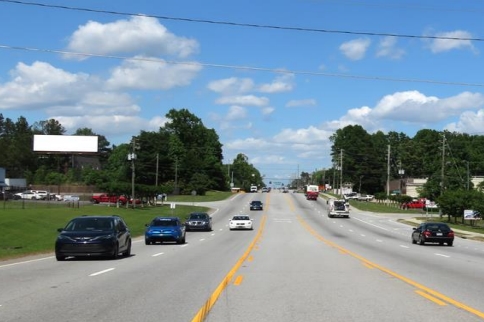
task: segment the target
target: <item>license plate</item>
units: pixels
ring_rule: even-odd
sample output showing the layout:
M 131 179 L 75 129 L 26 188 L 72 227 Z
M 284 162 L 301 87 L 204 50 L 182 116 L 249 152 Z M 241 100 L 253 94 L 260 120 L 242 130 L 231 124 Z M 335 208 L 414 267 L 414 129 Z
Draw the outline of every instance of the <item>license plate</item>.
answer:
M 443 236 L 443 233 L 436 233 L 436 236 Z

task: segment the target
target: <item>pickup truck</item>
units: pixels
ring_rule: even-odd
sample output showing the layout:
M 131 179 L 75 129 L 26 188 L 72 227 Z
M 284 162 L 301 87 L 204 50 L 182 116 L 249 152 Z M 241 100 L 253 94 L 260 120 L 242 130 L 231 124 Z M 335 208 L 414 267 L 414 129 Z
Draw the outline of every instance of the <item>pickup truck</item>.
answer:
M 96 204 L 103 203 L 118 203 L 123 205 L 127 203 L 127 198 L 124 196 L 113 195 L 107 194 L 99 194 L 97 195 L 93 195 L 91 199 L 91 202 Z

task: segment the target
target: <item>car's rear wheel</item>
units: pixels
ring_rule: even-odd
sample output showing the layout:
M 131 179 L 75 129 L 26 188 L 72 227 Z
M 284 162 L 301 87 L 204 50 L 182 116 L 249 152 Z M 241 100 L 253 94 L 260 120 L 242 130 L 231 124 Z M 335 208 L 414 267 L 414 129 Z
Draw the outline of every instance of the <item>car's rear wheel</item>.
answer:
M 59 261 L 64 261 L 66 257 L 56 253 L 56 260 Z
M 447 243 L 448 246 L 452 246 L 453 245 L 453 241 L 451 241 Z
M 425 242 L 422 238 L 420 235 L 418 241 L 419 245 L 424 245 L 425 243 Z
M 147 239 L 145 239 L 145 245 L 150 245 L 153 243 Z
M 116 243 L 113 250 L 113 254 L 111 256 L 112 259 L 117 259 L 119 255 L 119 245 Z
M 124 254 L 121 254 L 125 257 L 129 257 L 131 254 L 131 239 L 130 241 L 129 239 L 128 244 L 126 251 L 122 253 Z
M 412 238 L 412 244 L 417 244 L 417 242 L 412 236 L 411 240 Z

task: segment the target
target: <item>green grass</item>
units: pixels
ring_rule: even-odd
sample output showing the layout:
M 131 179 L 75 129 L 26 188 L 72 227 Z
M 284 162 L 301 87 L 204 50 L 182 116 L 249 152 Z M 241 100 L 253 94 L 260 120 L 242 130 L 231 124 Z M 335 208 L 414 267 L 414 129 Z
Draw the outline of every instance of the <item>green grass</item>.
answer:
M 93 205 L 89 204 L 75 208 L 69 207 L 65 204 L 60 204 L 42 201 L 35 202 L 9 201 L 0 206 L 0 260 L 19 257 L 26 255 L 53 252 L 55 240 L 58 234 L 57 229 L 65 226 L 69 220 L 77 216 L 86 215 L 111 215 L 115 214 L 123 217 L 131 231 L 133 237 L 144 235 L 145 224 L 149 223 L 154 216 L 175 216 L 181 218 L 183 222 L 190 212 L 199 211 L 207 211 L 209 208 L 191 205 L 177 205 L 175 209 L 170 209 L 170 202 L 195 202 L 225 200 L 232 193 L 216 192 L 211 192 L 204 196 L 170 196 L 164 206 L 153 206 L 134 209 L 130 208 L 102 205 Z

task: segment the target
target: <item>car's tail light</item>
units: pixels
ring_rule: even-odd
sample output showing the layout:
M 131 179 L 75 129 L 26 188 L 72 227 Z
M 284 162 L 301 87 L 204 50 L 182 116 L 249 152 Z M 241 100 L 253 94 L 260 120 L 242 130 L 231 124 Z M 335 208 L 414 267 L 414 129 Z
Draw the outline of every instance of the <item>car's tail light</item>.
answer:
M 423 232 L 423 235 L 426 237 L 431 237 L 431 235 L 432 235 L 430 231 L 427 230 Z
M 454 233 L 451 229 L 448 233 L 448 237 L 454 237 Z

